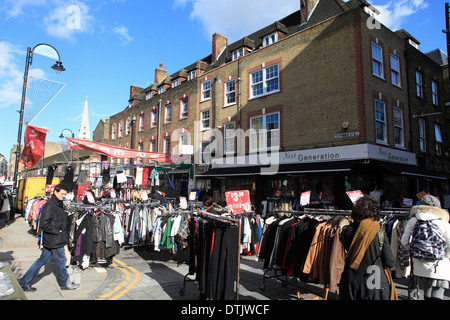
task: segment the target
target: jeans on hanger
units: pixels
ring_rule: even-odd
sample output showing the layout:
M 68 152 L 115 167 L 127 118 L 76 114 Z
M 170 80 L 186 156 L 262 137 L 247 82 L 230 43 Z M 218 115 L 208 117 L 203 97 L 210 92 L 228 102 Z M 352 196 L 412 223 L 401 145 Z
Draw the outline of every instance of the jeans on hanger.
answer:
M 53 249 L 48 249 L 43 247 L 41 252 L 41 256 L 35 261 L 22 278 L 19 283 L 22 286 L 31 286 L 31 282 L 38 274 L 41 268 L 50 261 L 53 256 L 55 262 L 57 274 L 57 282 L 61 288 L 65 288 L 69 279 L 69 276 L 65 266 L 67 261 L 64 250 L 64 247 Z

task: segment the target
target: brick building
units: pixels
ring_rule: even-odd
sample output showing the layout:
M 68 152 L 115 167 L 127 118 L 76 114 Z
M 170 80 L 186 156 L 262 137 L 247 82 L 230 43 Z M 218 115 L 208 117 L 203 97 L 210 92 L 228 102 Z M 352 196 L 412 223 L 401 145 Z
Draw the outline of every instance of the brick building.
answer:
M 129 104 L 124 110 L 110 117 L 109 144 L 124 147 L 183 156 L 184 163 L 178 157 L 176 165 L 146 163 L 139 159 L 111 159 L 112 163 L 131 164 L 129 173 L 138 166 L 162 167 L 168 174 L 190 175 L 190 188 L 226 191 L 246 189 L 251 191 L 252 200 L 259 210 L 261 202 L 273 197 L 296 206 L 301 192 L 311 190 L 311 202 L 331 203 L 341 209 L 351 206 L 345 191 L 360 190 L 367 193 L 382 190 L 386 198 L 394 202 L 401 192 L 406 198 L 417 200 L 416 193 L 423 191 L 444 197 L 448 195 L 449 162 L 442 67 L 417 49 L 419 42 L 404 30 L 394 32 L 376 21 L 376 11 L 365 0 L 303 0 L 300 10 L 264 28 L 233 43 L 228 43 L 226 36 L 216 33 L 212 37 L 212 54 L 170 75 L 161 64 L 155 71 L 154 84 L 146 88 L 131 86 Z

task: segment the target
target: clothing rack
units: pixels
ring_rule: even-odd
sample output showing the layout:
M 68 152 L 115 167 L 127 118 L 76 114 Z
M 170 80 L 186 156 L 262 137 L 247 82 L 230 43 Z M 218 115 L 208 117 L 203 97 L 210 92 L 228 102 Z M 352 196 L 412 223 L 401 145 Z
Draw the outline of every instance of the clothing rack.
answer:
M 238 254 L 237 261 L 238 265 L 237 266 L 236 289 L 236 300 L 239 300 L 239 289 L 240 275 L 239 271 L 240 267 L 240 246 L 241 230 L 240 226 L 241 222 L 241 218 L 231 218 L 231 217 L 214 214 L 200 209 L 200 217 L 212 218 L 212 219 L 236 223 L 238 227 L 238 248 L 237 252 Z M 189 271 L 184 277 L 183 283 L 183 287 L 179 290 L 180 295 L 184 295 L 185 291 L 186 281 L 195 281 L 195 279 L 188 279 Z M 187 212 L 196 213 L 197 211 L 182 210 L 179 212 Z M 174 211 L 169 211 L 172 212 Z

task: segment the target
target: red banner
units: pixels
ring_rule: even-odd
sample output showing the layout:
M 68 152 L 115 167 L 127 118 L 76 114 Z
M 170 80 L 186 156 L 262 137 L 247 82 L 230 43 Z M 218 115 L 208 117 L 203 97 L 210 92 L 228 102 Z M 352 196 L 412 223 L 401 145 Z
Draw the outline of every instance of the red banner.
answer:
M 172 163 L 171 154 L 150 152 L 131 149 L 127 149 L 105 144 L 91 141 L 72 138 L 66 137 L 69 144 L 70 150 L 87 150 L 99 153 L 108 156 L 115 158 L 136 158 L 149 159 L 161 162 L 168 163 Z
M 48 130 L 41 128 L 27 125 L 25 132 L 24 139 L 25 143 L 24 148 L 21 154 L 20 162 L 24 163 L 26 169 L 33 166 L 43 157 L 44 151 L 46 134 Z

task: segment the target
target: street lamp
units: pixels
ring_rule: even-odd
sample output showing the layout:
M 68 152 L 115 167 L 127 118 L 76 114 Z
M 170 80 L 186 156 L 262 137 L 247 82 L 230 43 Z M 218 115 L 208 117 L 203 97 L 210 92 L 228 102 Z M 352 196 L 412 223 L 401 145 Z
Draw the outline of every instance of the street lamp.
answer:
M 63 134 L 66 130 L 71 132 L 71 137 L 74 138 L 74 135 L 73 131 L 67 128 L 65 129 L 63 129 L 59 137 L 59 138 L 64 139 L 64 134 Z M 71 155 L 70 162 L 72 162 L 73 158 L 73 151 L 71 148 Z
M 33 58 L 33 54 L 36 53 L 47 57 L 57 59 L 56 63 L 50 67 L 57 72 L 65 71 L 65 69 L 62 65 L 58 51 L 52 46 L 47 44 L 38 44 L 32 50 L 29 46 L 27 49 L 27 53 L 24 76 L 23 85 L 20 115 L 19 123 L 17 144 L 15 166 L 13 179 L 14 183 L 13 190 L 13 209 L 11 213 L 11 217 L 14 217 L 17 205 L 17 198 L 16 200 L 17 192 L 17 179 L 19 162 L 20 158 L 21 148 L 22 131 L 27 89 L 28 75 L 30 65 L 32 65 Z

